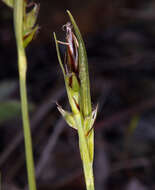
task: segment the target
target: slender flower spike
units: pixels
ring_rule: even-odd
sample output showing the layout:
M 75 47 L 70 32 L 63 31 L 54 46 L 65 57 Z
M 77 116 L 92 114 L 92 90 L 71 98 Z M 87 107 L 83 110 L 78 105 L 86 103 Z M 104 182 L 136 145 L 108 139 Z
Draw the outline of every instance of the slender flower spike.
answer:
M 89 78 L 88 67 L 87 56 L 85 46 L 81 35 L 77 25 L 73 17 L 69 11 L 67 11 L 71 21 L 71 24 L 69 21 L 66 25 L 62 26 L 66 33 L 66 42 L 62 42 L 57 40 L 55 33 L 54 34 L 58 59 L 63 73 L 69 102 L 71 109 L 71 113 L 62 109 L 63 108 L 59 105 L 56 106 L 68 124 L 75 129 L 77 129 L 79 136 L 79 143 L 81 156 L 83 163 L 84 170 L 87 188 L 92 190 L 95 189 L 91 183 L 91 188 L 87 187 L 90 186 L 89 182 L 93 180 L 92 167 L 93 163 L 94 145 L 94 132 L 93 125 L 96 118 L 97 112 L 97 108 L 92 111 L 91 102 L 90 89 Z M 66 46 L 66 50 L 64 62 L 62 61 L 59 49 L 58 44 L 62 44 Z M 73 28 L 75 32 L 74 35 Z
M 75 122 L 70 123 L 72 122 L 69 121 L 74 121 L 74 115 L 76 114 L 80 114 L 80 116 L 83 122 L 83 128 L 85 133 L 87 137 L 88 145 L 90 152 L 90 156 L 93 161 L 93 125 L 96 118 L 97 112 L 97 108 L 93 111 L 92 112 L 91 104 L 90 89 L 88 69 L 88 65 L 86 52 L 85 48 L 84 43 L 79 30 L 76 24 L 74 19 L 69 11 L 67 11 L 68 14 L 71 20 L 72 24 L 69 22 L 65 25 L 63 26 L 63 30 L 65 30 L 66 34 L 66 42 L 57 41 L 56 36 L 54 32 L 54 37 L 55 39 L 58 58 L 61 68 L 63 72 L 65 83 L 69 101 L 71 107 L 72 113 L 69 113 L 69 112 L 62 109 L 60 105 L 57 105 L 58 109 L 68 124 L 72 127 L 76 129 Z M 61 59 L 60 52 L 58 47 L 58 43 L 63 44 L 67 46 L 67 51 L 65 55 L 65 60 L 64 65 Z M 74 28 L 75 32 L 75 34 L 73 33 L 72 28 Z

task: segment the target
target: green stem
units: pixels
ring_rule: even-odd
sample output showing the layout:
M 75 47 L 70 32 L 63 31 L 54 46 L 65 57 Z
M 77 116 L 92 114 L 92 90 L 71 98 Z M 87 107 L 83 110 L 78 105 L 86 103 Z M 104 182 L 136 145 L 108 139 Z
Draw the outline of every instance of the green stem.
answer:
M 26 67 L 26 58 L 25 55 L 20 52 L 18 56 L 19 75 L 20 85 L 21 104 L 22 110 L 22 118 L 23 122 L 24 138 L 25 145 L 26 159 L 27 171 L 28 175 L 28 179 L 29 189 L 32 190 L 36 190 L 36 185 L 34 168 L 34 164 L 32 147 L 32 143 L 30 127 L 28 111 L 27 95 L 26 84 L 26 68 L 24 70 L 23 63 Z
M 94 188 L 94 184 L 93 167 L 93 162 L 91 161 L 89 151 L 87 142 L 85 133 L 84 132 L 83 127 L 83 123 L 82 118 L 80 114 L 76 114 L 75 117 L 75 119 L 78 131 L 79 139 L 79 144 L 81 156 L 82 161 L 83 165 L 85 179 L 86 185 L 86 189 L 88 190 L 92 190 L 96 189 Z
M 30 129 L 30 125 L 28 111 L 27 95 L 26 84 L 26 78 L 27 62 L 25 52 L 25 50 L 23 46 L 22 31 L 23 23 L 23 19 L 24 1 L 22 0 L 14 0 L 14 24 L 16 39 L 17 43 L 18 59 L 19 78 L 20 84 L 21 107 L 22 111 L 22 116 L 24 135 L 25 148 L 26 156 L 26 161 L 27 167 L 28 179 L 29 189 L 32 190 L 36 190 L 36 183 L 35 178 L 34 165 L 32 149 L 32 142 Z

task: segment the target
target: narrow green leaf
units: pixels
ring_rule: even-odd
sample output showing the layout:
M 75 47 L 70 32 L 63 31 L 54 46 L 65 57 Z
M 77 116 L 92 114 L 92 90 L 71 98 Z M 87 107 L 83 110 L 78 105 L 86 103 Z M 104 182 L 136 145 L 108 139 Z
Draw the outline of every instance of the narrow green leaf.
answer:
M 63 66 L 63 64 L 61 58 L 60 51 L 58 46 L 58 42 L 56 36 L 56 35 L 57 34 L 53 33 L 55 41 L 57 54 L 58 60 L 63 73 L 65 79 L 65 70 Z
M 79 76 L 81 83 L 81 99 L 82 103 L 83 111 L 84 116 L 89 116 L 91 112 L 91 105 L 90 88 L 89 77 L 88 68 L 88 64 L 86 51 L 83 39 L 82 38 L 80 31 L 73 17 L 69 11 L 67 9 L 68 16 L 69 14 L 70 19 L 75 31 L 76 36 L 78 41 L 79 47 L 78 49 L 79 53 Z
M 77 39 L 79 45 L 78 49 L 79 55 L 79 76 L 81 84 L 81 99 L 83 111 L 83 113 L 85 120 L 84 128 L 85 132 L 89 129 L 91 129 L 91 126 L 93 122 L 92 117 L 91 99 L 90 92 L 89 71 L 88 73 L 88 64 L 86 50 L 80 31 L 73 17 L 69 11 L 67 11 L 68 14 L 70 18 L 72 24 L 74 28 Z M 92 127 L 92 129 L 87 137 L 87 142 L 90 156 L 91 162 L 93 162 L 94 152 L 94 130 Z

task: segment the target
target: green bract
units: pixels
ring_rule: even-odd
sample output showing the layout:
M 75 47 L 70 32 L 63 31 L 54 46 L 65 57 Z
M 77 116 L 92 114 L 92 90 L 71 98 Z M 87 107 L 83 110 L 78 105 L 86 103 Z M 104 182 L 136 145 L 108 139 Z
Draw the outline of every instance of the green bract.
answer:
M 39 5 L 35 3 L 33 3 L 33 7 L 31 11 L 27 13 L 25 12 L 24 16 L 23 29 L 23 39 L 24 47 L 25 47 L 30 43 L 33 38 L 34 34 L 35 34 L 39 27 L 38 25 L 35 26 L 39 10 Z
M 36 25 L 35 26 L 39 10 L 39 5 L 35 3 L 31 2 L 31 4 L 27 4 L 27 2 L 23 0 L 20 1 L 23 1 L 22 5 L 23 6 L 19 8 L 22 9 L 23 9 L 23 16 L 22 20 L 23 18 L 22 27 L 22 39 L 24 48 L 26 48 L 29 43 L 30 43 L 39 27 L 40 26 Z M 11 8 L 15 9 L 14 8 L 15 6 L 13 5 L 17 2 L 13 0 L 2 0 L 5 4 Z M 29 7 L 32 6 L 32 10 L 27 13 L 26 10 L 27 7 Z

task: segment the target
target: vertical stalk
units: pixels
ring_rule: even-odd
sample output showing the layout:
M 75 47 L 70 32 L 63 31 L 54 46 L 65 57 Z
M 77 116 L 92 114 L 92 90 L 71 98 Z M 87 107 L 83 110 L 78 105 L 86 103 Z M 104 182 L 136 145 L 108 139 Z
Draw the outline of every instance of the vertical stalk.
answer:
M 79 145 L 80 149 L 81 157 L 83 165 L 85 179 L 86 185 L 86 189 L 89 190 L 93 190 L 95 189 L 94 184 L 93 167 L 93 163 L 90 158 L 90 155 L 88 145 L 85 134 L 83 128 L 83 122 L 81 118 L 81 116 L 82 115 L 78 114 L 76 116 L 75 114 L 75 119 L 78 130 L 79 141 Z
M 30 129 L 30 125 L 28 111 L 27 95 L 26 84 L 26 78 L 27 62 L 26 57 L 25 50 L 23 46 L 22 31 L 23 33 L 23 18 L 24 4 L 24 0 L 14 0 L 14 24 L 16 40 L 17 44 L 18 60 L 19 79 L 20 83 L 20 90 L 21 102 L 22 116 L 24 135 L 25 148 L 26 158 L 26 163 L 27 167 L 28 179 L 29 189 L 32 190 L 36 190 L 36 183 L 35 178 L 34 165 L 32 149 L 32 142 Z

